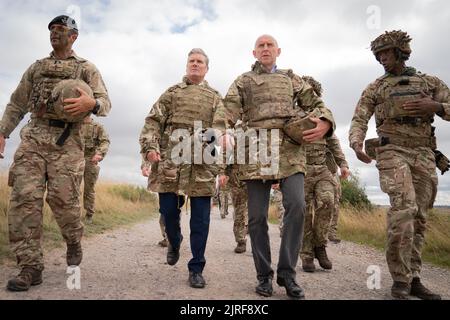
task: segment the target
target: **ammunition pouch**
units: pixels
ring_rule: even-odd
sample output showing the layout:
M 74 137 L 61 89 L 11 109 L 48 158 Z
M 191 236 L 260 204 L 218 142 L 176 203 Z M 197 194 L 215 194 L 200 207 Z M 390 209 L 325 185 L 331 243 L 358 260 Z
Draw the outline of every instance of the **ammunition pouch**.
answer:
M 441 175 L 443 175 L 445 172 L 450 170 L 450 161 L 443 153 L 438 150 L 433 150 L 435 154 L 435 159 L 437 168 L 441 171 Z

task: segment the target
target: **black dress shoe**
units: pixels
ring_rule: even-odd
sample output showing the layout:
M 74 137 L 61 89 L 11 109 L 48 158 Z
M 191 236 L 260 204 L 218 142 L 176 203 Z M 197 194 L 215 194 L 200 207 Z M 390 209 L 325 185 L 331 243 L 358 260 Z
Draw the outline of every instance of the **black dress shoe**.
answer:
M 204 288 L 206 283 L 201 273 L 190 272 L 189 275 L 189 282 L 191 287 L 194 288 Z
M 304 299 L 305 295 L 303 290 L 296 282 L 292 277 L 283 278 L 278 276 L 277 279 L 277 284 L 280 286 L 285 287 L 287 295 L 295 299 Z
M 268 277 L 264 278 L 259 279 L 259 282 L 257 287 L 256 285 L 255 291 L 260 295 L 265 297 L 269 297 L 272 296 L 273 292 L 272 282 L 272 278 Z

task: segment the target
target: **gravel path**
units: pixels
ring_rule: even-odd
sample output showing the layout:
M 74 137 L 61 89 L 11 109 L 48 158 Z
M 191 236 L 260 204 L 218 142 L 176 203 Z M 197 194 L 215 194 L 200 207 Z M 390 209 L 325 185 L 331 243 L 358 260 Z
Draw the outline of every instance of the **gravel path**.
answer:
M 160 239 L 159 226 L 156 218 L 150 221 L 88 238 L 83 240 L 84 258 L 81 267 L 81 289 L 69 290 L 66 283 L 70 275 L 66 274 L 65 249 L 55 249 L 45 253 L 46 268 L 43 274 L 44 284 L 32 288 L 26 293 L 11 293 L 4 289 L 8 279 L 16 274 L 18 269 L 11 262 L 0 266 L 0 299 L 153 299 L 202 300 L 209 299 L 232 300 L 248 300 L 265 299 L 253 292 L 256 282 L 254 266 L 249 243 L 247 252 L 240 255 L 233 253 L 235 245 L 232 229 L 232 219 L 231 214 L 222 220 L 215 210 L 212 215 L 210 233 L 206 254 L 207 262 L 204 274 L 207 284 L 206 289 L 191 289 L 188 284 L 187 262 L 190 258 L 188 223 L 189 216 L 182 214 L 182 227 L 185 240 L 182 244 L 181 257 L 176 266 L 166 265 L 166 249 L 160 247 L 156 244 Z M 328 248 L 330 258 L 333 262 L 333 271 L 324 271 L 315 263 L 319 270 L 312 274 L 305 273 L 298 267 L 297 281 L 304 287 L 307 299 L 390 299 L 390 291 L 391 281 L 385 261 L 384 254 L 374 249 L 348 242 L 343 242 L 337 245 L 331 243 Z M 429 288 L 438 292 L 446 299 L 450 299 L 450 270 L 425 265 L 422 273 L 423 281 Z M 371 265 L 379 266 L 381 273 L 381 288 L 377 290 L 368 290 L 367 285 L 367 268 Z M 277 226 L 271 224 L 270 229 L 272 248 L 273 268 L 276 270 L 280 240 Z M 287 299 L 284 288 L 279 287 L 274 283 L 274 295 L 271 299 Z

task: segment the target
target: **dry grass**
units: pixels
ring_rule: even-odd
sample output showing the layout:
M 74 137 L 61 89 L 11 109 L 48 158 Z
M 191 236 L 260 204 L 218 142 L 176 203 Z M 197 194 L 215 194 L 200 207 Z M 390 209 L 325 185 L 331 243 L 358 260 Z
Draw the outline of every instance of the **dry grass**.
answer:
M 138 222 L 157 214 L 157 199 L 154 195 L 147 192 L 144 188 L 134 186 L 100 182 L 96 188 L 97 197 L 96 202 L 96 211 L 93 224 L 85 225 L 85 235 L 89 236 L 93 234 L 100 233 L 118 226 Z M 8 227 L 7 214 L 9 203 L 10 188 L 7 187 L 7 182 L 5 174 L 0 174 L 0 260 L 7 257 L 13 258 L 8 246 Z M 63 240 L 56 222 L 47 205 L 44 206 L 44 221 L 43 225 L 44 233 L 44 246 L 46 248 L 63 245 Z
M 386 208 L 379 208 L 371 212 L 363 212 L 348 208 L 344 208 L 339 219 L 339 234 L 343 239 L 359 243 L 371 245 L 380 249 L 385 250 L 386 244 Z M 435 209 L 429 212 L 427 223 L 427 229 L 425 237 L 425 244 L 423 250 L 423 259 L 434 264 L 450 268 L 450 233 L 450 210 L 446 209 Z
M 345 207 L 341 209 L 339 221 L 338 232 L 340 237 L 345 240 L 374 247 L 384 251 L 386 244 L 386 212 L 387 208 L 377 208 L 371 211 L 366 211 L 357 209 L 350 207 Z M 422 252 L 423 260 L 439 266 L 450 268 L 450 209 L 434 209 L 429 214 L 427 222 L 427 231 L 425 237 L 426 241 Z M 271 205 L 269 212 L 269 221 L 278 225 L 277 210 L 275 206 Z

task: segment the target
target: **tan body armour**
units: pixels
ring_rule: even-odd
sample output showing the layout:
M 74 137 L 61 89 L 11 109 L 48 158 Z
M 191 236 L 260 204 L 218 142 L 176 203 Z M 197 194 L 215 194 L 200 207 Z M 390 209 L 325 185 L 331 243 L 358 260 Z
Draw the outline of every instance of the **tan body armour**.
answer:
M 390 143 L 406 147 L 431 147 L 432 141 L 432 129 L 431 125 L 432 117 L 426 116 L 410 116 L 407 111 L 402 107 L 405 102 L 416 100 L 421 98 L 421 92 L 431 96 L 431 92 L 422 74 L 417 73 L 410 76 L 384 77 L 379 80 L 379 85 L 376 92 L 378 102 L 375 109 L 377 131 L 380 137 L 380 144 L 385 145 Z
M 275 74 L 250 72 L 243 75 L 243 92 L 244 108 L 243 121 L 249 128 L 276 129 L 282 129 L 286 120 L 290 119 L 294 114 L 293 104 L 294 100 L 294 91 L 292 81 L 289 75 L 281 71 L 277 71 Z
M 327 149 L 326 139 L 321 139 L 319 140 L 312 142 L 314 143 L 309 143 L 305 144 L 306 157 L 307 165 L 326 165 L 327 163 L 327 155 L 326 157 Z
M 178 165 L 171 160 L 171 154 L 174 147 L 181 141 L 172 137 L 173 131 L 177 129 L 184 129 L 188 130 L 191 137 L 191 142 L 203 133 L 201 132 L 194 132 L 194 121 L 201 121 L 202 128 L 203 130 L 211 128 L 216 106 L 217 106 L 219 97 L 217 92 L 208 86 L 198 85 L 189 85 L 181 83 L 168 90 L 173 92 L 169 101 L 165 102 L 172 105 L 168 109 L 169 115 L 163 132 L 161 136 L 160 149 L 162 157 L 162 161 L 157 164 L 156 168 L 151 168 L 157 170 L 159 182 L 172 184 L 176 183 L 175 189 L 170 192 L 179 191 L 184 192 L 187 194 L 196 194 L 189 191 L 197 188 L 202 195 L 210 194 L 214 194 L 214 176 L 216 169 L 211 165 L 202 164 L 200 165 L 192 165 L 191 163 Z M 200 183 L 203 175 L 205 178 L 204 184 L 195 185 L 198 181 Z M 195 157 L 189 158 L 195 162 Z M 195 148 L 192 145 L 192 154 Z M 172 188 L 168 184 L 167 188 Z
M 96 137 L 98 137 L 99 133 L 98 134 L 99 127 L 91 123 L 88 123 L 83 125 L 83 131 L 82 129 L 85 152 L 85 157 L 90 157 L 94 155 L 95 155 L 96 147 L 98 145 L 98 141 L 95 141 Z
M 173 97 L 172 115 L 168 120 L 169 125 L 172 125 L 173 128 L 194 128 L 194 121 L 201 121 L 203 128 L 211 128 L 213 115 L 216 110 L 212 109 L 216 106 L 217 96 L 213 90 L 207 87 L 199 85 L 187 85 L 183 83 L 177 86 L 182 90 L 176 90 Z
M 51 103 L 48 103 L 54 88 L 61 80 L 70 79 L 77 79 L 81 78 L 81 71 L 82 73 L 81 63 L 75 59 L 61 60 L 56 60 L 52 58 L 45 58 L 37 62 L 38 66 L 32 80 L 33 86 L 28 105 L 28 110 L 32 113 L 31 118 L 38 118 L 60 120 L 58 115 L 55 112 Z

